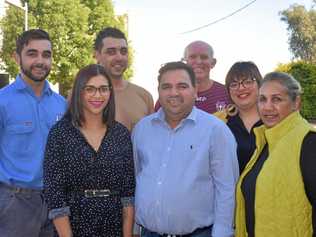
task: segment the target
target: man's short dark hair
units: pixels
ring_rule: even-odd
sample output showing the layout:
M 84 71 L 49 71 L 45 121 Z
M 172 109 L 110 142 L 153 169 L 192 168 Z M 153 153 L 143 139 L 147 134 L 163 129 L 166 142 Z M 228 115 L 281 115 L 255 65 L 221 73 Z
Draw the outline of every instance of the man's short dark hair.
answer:
M 112 27 L 106 27 L 98 33 L 94 43 L 94 48 L 96 51 L 100 51 L 102 49 L 103 45 L 103 39 L 109 37 L 120 39 L 124 39 L 127 43 L 127 40 L 125 34 L 120 30 L 116 28 Z
M 20 56 L 23 49 L 25 45 L 26 47 L 30 41 L 35 40 L 49 40 L 47 41 L 51 42 L 51 40 L 48 33 L 45 31 L 41 29 L 30 29 L 32 30 L 25 31 L 20 35 L 18 37 L 16 41 L 16 53 Z
M 177 62 L 169 62 L 163 65 L 159 70 L 158 81 L 160 85 L 161 78 L 163 74 L 169 71 L 178 70 L 185 70 L 188 74 L 189 75 L 192 86 L 195 87 L 196 85 L 196 80 L 195 75 L 193 70 L 190 65 L 183 63 L 185 62 L 179 61 L 175 61 Z

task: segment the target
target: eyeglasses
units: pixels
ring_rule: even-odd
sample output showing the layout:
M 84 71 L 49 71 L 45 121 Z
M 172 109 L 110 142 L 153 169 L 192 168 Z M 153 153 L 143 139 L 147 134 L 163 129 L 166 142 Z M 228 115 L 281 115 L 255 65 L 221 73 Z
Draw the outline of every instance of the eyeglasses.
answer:
M 255 78 L 250 78 L 252 79 L 247 79 L 239 81 L 234 81 L 229 84 L 229 88 L 233 90 L 237 90 L 240 86 L 241 85 L 245 88 L 251 88 L 254 84 L 256 80 Z
M 100 92 L 98 93 L 102 96 L 103 96 L 109 93 L 111 88 L 109 85 L 103 85 L 105 86 L 101 86 L 97 88 L 98 87 L 92 86 L 85 86 L 83 89 L 86 94 L 90 96 L 94 96 L 98 90 Z

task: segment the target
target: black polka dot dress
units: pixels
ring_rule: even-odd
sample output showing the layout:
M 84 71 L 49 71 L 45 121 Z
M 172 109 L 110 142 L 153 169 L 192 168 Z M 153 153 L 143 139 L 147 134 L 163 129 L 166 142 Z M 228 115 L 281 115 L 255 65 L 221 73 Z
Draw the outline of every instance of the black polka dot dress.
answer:
M 91 147 L 78 129 L 73 126 L 69 118 L 62 118 L 51 130 L 48 138 L 45 155 L 44 168 L 44 194 L 48 205 L 50 218 L 53 219 L 62 216 L 69 215 L 72 229 L 74 237 L 117 237 L 122 236 L 122 213 L 123 205 L 133 205 L 133 200 L 135 188 L 135 183 L 132 148 L 129 131 L 124 126 L 117 122 L 107 131 L 97 152 Z M 102 190 L 109 189 L 114 194 L 106 197 L 85 197 L 84 190 Z

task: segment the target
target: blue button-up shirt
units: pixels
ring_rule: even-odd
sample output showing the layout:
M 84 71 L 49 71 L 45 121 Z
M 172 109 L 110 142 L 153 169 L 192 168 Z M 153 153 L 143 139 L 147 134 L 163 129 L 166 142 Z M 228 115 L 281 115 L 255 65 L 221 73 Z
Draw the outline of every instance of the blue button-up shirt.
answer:
M 233 219 L 234 213 L 235 187 L 239 174 L 235 140 L 229 129 L 224 123 L 213 116 L 194 107 L 192 111 L 188 117 L 182 120 L 180 124 L 174 129 L 170 128 L 165 119 L 162 107 L 158 112 L 144 118 L 138 123 L 133 131 L 133 140 L 136 176 L 136 192 L 135 196 L 136 218 L 137 223 L 154 232 L 170 234 L 187 234 L 193 232 L 195 229 L 213 225 L 212 237 L 233 236 Z
M 66 100 L 61 96 L 51 90 L 47 81 L 45 81 L 45 85 L 41 96 L 37 97 L 29 85 L 24 82 L 19 74 L 15 82 L 0 90 L 0 182 L 19 187 L 37 189 L 42 189 L 43 183 L 43 164 L 44 152 L 48 133 L 53 124 L 61 118 L 66 108 Z

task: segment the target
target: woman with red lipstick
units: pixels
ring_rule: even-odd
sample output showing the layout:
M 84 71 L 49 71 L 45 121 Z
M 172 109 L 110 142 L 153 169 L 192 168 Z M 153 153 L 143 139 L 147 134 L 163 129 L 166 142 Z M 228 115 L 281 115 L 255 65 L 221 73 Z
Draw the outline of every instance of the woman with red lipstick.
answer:
M 134 210 L 133 204 L 135 184 L 132 149 L 129 131 L 122 125 L 114 120 L 115 112 L 114 94 L 110 80 L 102 65 L 92 64 L 81 69 L 76 76 L 69 104 L 68 110 L 65 115 L 50 131 L 46 147 L 44 167 L 44 180 L 45 196 L 49 209 L 49 216 L 53 221 L 59 237 L 67 237 L 74 236 L 81 237 L 96 236 L 117 237 L 121 236 L 130 237 L 132 233 Z
M 225 85 L 233 103 L 233 106 L 229 106 L 223 111 L 214 114 L 218 116 L 224 120 L 234 135 L 237 142 L 237 153 L 240 173 L 243 171 L 255 149 L 255 137 L 253 131 L 254 128 L 262 124 L 258 114 L 256 104 L 257 100 L 259 83 L 262 77 L 256 65 L 253 62 L 245 61 L 234 63 L 228 72 L 225 81 Z
M 273 72 L 266 75 L 261 82 L 258 99 L 258 111 L 264 125 L 255 128 L 256 142 L 256 150 L 241 176 L 237 186 L 236 228 L 236 237 L 275 237 L 286 236 L 307 237 L 316 236 L 316 154 L 315 150 L 316 140 L 316 130 L 299 114 L 301 88 L 299 83 L 291 76 L 285 73 Z

